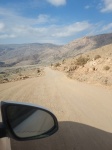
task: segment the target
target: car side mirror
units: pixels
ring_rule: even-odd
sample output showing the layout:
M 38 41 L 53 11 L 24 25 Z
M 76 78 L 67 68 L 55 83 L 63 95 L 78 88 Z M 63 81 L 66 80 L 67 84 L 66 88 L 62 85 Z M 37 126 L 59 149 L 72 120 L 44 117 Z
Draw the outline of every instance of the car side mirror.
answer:
M 1 126 L 2 132 L 2 133 L 1 137 L 8 136 L 15 139 L 21 141 L 38 139 L 47 137 L 55 133 L 58 129 L 58 123 L 57 119 L 53 113 L 46 109 L 41 107 L 29 104 L 12 102 L 3 102 L 2 100 L 1 105 L 1 113 L 3 122 Z M 0 131 L 1 133 L 1 129 Z

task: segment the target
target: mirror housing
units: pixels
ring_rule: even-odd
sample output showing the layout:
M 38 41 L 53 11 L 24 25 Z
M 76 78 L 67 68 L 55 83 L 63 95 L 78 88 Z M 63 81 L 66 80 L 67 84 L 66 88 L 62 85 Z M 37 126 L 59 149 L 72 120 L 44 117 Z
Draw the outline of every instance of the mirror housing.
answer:
M 43 138 L 47 137 L 55 133 L 58 129 L 58 123 L 57 119 L 54 114 L 45 108 L 27 103 L 20 103 L 16 102 L 2 101 L 1 104 L 1 113 L 3 122 L 0 127 L 4 132 L 2 132 L 2 136 L 0 138 L 5 137 L 7 136 L 16 140 L 21 141 L 31 140 Z

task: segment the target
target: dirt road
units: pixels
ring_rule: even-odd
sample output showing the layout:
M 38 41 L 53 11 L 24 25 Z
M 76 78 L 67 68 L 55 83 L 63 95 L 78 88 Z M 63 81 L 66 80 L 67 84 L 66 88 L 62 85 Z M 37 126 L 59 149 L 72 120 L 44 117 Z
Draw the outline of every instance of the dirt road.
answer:
M 17 142 L 12 140 L 12 150 L 112 150 L 112 91 L 107 90 L 100 87 L 97 87 L 90 85 L 78 82 L 67 78 L 63 73 L 56 71 L 51 70 L 50 68 L 46 68 L 45 71 L 46 72 L 45 76 L 36 78 L 28 79 L 26 80 L 3 84 L 0 85 L 0 100 L 11 100 L 29 102 L 44 106 L 50 109 L 57 116 L 59 123 L 60 128 L 58 132 L 54 135 L 48 138 L 39 140 L 24 142 Z

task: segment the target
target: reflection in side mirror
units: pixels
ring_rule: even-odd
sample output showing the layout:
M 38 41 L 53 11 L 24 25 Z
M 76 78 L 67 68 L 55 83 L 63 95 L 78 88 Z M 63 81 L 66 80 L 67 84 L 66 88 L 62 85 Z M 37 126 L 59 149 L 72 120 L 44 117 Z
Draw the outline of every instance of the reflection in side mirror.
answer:
M 44 134 L 49 131 L 54 127 L 54 121 L 52 117 L 49 113 L 42 110 L 37 109 L 39 108 L 34 108 L 26 106 L 9 106 L 7 109 L 7 115 L 10 125 L 14 132 L 17 136 L 23 138 L 36 136 Z
M 17 140 L 31 140 L 35 139 L 42 138 L 49 136 L 56 132 L 58 129 L 58 125 L 56 117 L 50 112 L 47 110 L 40 107 L 37 107 L 29 105 L 14 103 L 10 103 L 2 102 L 2 114 L 3 120 L 7 127 L 9 131 L 12 136 L 12 138 L 14 138 Z

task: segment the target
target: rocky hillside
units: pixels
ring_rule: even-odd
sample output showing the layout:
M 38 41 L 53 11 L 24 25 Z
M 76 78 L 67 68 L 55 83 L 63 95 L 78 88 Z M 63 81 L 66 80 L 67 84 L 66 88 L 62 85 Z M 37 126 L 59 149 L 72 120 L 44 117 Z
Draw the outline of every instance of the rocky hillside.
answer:
M 2 68 L 2 70 L 0 72 L 0 84 L 4 83 L 17 81 L 21 80 L 25 80 L 29 78 L 34 78 L 39 77 L 44 75 L 44 69 L 41 67 L 39 67 L 35 65 L 33 66 L 28 66 L 20 67 L 16 67 L 6 68 L 8 67 Z
M 60 60 L 59 53 L 60 46 L 55 45 L 51 44 L 43 44 L 33 43 L 31 44 L 21 44 L 15 45 L 17 44 L 11 45 L 13 44 L 7 45 L 0 45 L 0 66 L 18 66 L 26 65 L 41 64 L 43 63 L 44 64 L 51 62 L 55 60 Z
M 81 54 L 88 51 L 93 50 L 100 47 L 110 44 L 112 44 L 112 33 L 108 34 L 104 34 L 93 36 L 84 37 L 80 39 L 75 40 L 68 44 L 64 46 L 63 47 L 61 50 L 62 56 L 66 58 L 69 57 L 67 58 L 75 56 L 79 54 Z
M 72 58 L 66 59 L 58 63 L 52 65 L 52 68 L 55 69 L 65 72 L 67 76 L 73 79 L 75 79 L 82 82 L 94 83 L 95 84 L 100 84 L 112 87 L 112 44 L 110 44 L 97 49 L 95 49 L 92 51 L 87 52 L 83 54 Z
M 29 65 L 38 64 L 45 64 L 45 65 L 64 59 L 62 58 L 67 58 L 75 56 L 91 50 L 93 50 L 96 48 L 103 47 L 101 46 L 107 45 L 112 43 L 112 33 L 108 34 L 104 34 L 95 36 L 84 37 L 80 39 L 78 39 L 66 45 L 61 46 L 50 44 L 38 44 L 40 43 L 26 44 L 4 45 L 0 45 L 0 65 L 1 67 L 8 66 L 6 67 L 15 66 Z

